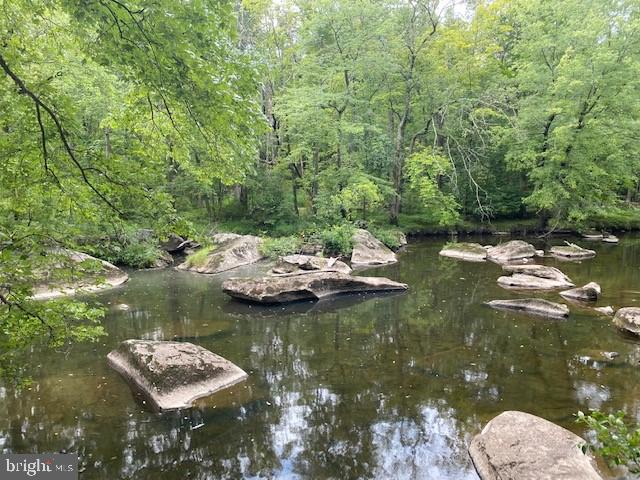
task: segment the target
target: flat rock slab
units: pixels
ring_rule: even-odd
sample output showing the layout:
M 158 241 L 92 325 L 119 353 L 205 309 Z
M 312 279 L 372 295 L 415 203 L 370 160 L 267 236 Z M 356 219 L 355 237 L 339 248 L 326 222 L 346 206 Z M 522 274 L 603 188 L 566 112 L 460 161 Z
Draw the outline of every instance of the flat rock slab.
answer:
M 569 245 L 561 246 L 555 246 L 551 247 L 550 252 L 552 255 L 560 258 L 573 259 L 578 259 L 591 258 L 595 256 L 596 252 L 592 250 L 586 249 L 574 244 Z
M 469 452 L 477 472 L 481 480 L 603 480 L 595 469 L 590 458 L 582 452 L 581 447 L 586 441 L 571 432 L 542 418 L 527 413 L 515 411 L 506 411 L 491 420 L 484 428 L 481 433 L 475 436 L 470 445 Z
M 378 265 L 383 265 L 398 262 L 395 253 L 366 230 L 358 229 L 353 236 L 353 249 L 351 259 L 351 264 L 355 266 Z
M 502 276 L 498 278 L 497 283 L 504 288 L 534 290 L 552 290 L 570 287 L 574 285 L 563 280 L 551 279 L 525 274 L 516 273 L 510 276 Z
M 275 274 L 288 274 L 298 272 L 325 271 L 334 271 L 347 274 L 351 274 L 352 270 L 347 264 L 335 258 L 327 258 L 310 255 L 290 255 L 281 257 L 271 271 Z
M 519 311 L 536 315 L 555 318 L 563 318 L 569 316 L 569 309 L 566 305 L 548 301 L 548 300 L 533 298 L 528 299 L 500 300 L 495 300 L 487 302 L 487 305 L 493 308 Z
M 117 371 L 149 400 L 154 408 L 161 410 L 169 410 L 189 407 L 194 400 L 206 396 L 233 385 L 247 378 L 247 374 L 233 363 L 199 346 L 186 342 L 155 341 L 145 340 L 126 340 L 107 355 L 109 365 Z
M 503 271 L 505 272 L 515 274 L 522 274 L 547 279 L 556 280 L 570 285 L 568 286 L 573 286 L 572 280 L 570 278 L 557 268 L 544 265 L 532 264 L 530 265 L 503 265 Z
M 32 299 L 45 300 L 82 293 L 88 293 L 118 286 L 128 281 L 129 277 L 127 273 L 107 261 L 101 260 L 85 253 L 64 249 L 55 249 L 49 253 L 59 259 L 52 267 L 52 272 L 42 272 L 43 279 L 39 285 L 34 286 Z M 60 280 L 55 279 L 56 269 L 65 269 L 71 271 L 71 276 L 66 275 Z
M 625 307 L 619 309 L 615 314 L 613 320 L 614 325 L 627 332 L 640 336 L 640 307 Z
M 601 289 L 600 285 L 594 282 L 590 282 L 582 287 L 575 288 L 560 292 L 560 295 L 567 299 L 583 301 L 596 301 L 601 293 Z
M 293 302 L 305 300 L 316 300 L 340 294 L 375 292 L 406 290 L 408 285 L 380 277 L 369 277 L 353 276 L 336 272 L 318 272 L 316 273 L 294 274 L 287 276 L 252 278 L 234 278 L 226 280 L 222 286 L 224 292 L 232 297 L 247 301 L 265 304 L 273 304 Z
M 260 251 L 261 239 L 255 236 L 247 235 L 232 239 L 230 239 L 211 251 L 207 256 L 204 262 L 200 263 L 195 263 L 188 257 L 186 261 L 178 266 L 177 269 L 207 274 L 214 274 L 224 272 L 245 265 L 254 263 L 264 258 L 263 254 Z
M 489 248 L 487 251 L 487 258 L 498 263 L 506 263 L 518 261 L 536 256 L 536 250 L 534 246 L 521 240 L 514 240 Z
M 462 242 L 460 243 L 446 244 L 438 254 L 445 257 L 456 258 L 462 260 L 480 262 L 485 261 L 487 257 L 487 250 L 481 245 L 477 243 L 468 243 Z

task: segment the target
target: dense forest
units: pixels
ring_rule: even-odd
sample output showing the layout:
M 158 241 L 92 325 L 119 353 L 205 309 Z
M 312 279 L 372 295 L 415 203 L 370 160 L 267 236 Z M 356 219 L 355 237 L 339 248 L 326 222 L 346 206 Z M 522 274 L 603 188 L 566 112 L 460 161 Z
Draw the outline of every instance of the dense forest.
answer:
M 100 336 L 101 309 L 71 299 L 42 303 L 29 300 L 34 283 L 52 260 L 52 248 L 73 248 L 119 264 L 143 268 L 159 254 L 157 243 L 173 233 L 205 243 L 211 231 L 251 232 L 274 238 L 274 248 L 283 250 L 302 235 L 316 235 L 339 246 L 345 230 L 360 224 L 380 231 L 380 238 L 393 227 L 409 232 L 428 232 L 495 224 L 505 220 L 528 221 L 542 230 L 631 227 L 638 224 L 640 73 L 640 4 L 634 0 L 510 0 L 451 2 L 432 0 L 192 0 L 3 0 L 0 18 L 0 156 L 0 292 L 3 357 L 44 335 L 53 345 Z

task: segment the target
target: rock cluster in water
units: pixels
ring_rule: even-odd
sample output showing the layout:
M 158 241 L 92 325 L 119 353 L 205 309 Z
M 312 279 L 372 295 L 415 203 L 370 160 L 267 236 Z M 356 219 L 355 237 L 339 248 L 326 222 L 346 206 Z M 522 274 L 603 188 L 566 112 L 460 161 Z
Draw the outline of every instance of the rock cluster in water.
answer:
M 108 363 L 130 383 L 134 391 L 142 393 L 156 410 L 169 410 L 189 407 L 195 400 L 231 386 L 247 378 L 247 374 L 240 368 L 231 362 L 199 346 L 186 342 L 139 340 L 126 340 L 108 355 Z
M 472 441 L 469 448 L 469 453 L 478 474 L 482 480 L 602 480 L 595 468 L 592 459 L 584 454 L 581 447 L 585 442 L 581 438 L 569 431 L 544 419 L 527 413 L 516 411 L 506 411 L 492 419 Z

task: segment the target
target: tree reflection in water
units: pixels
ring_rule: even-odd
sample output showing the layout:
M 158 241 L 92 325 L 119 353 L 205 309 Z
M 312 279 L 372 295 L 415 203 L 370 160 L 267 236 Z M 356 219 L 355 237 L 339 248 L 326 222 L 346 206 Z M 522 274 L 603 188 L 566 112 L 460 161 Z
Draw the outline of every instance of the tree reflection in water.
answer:
M 0 450 L 7 452 L 79 451 L 84 479 L 157 479 L 318 478 L 477 479 L 465 447 L 482 425 L 501 410 L 519 409 L 548 418 L 575 431 L 572 414 L 580 408 L 624 409 L 633 415 L 639 414 L 639 343 L 618 334 L 605 319 L 576 308 L 566 321 L 547 320 L 484 308 L 482 301 L 519 296 L 495 285 L 501 269 L 492 263 L 473 264 L 437 258 L 443 240 L 430 240 L 411 245 L 398 264 L 369 271 L 367 275 L 383 275 L 410 284 L 407 294 L 390 296 L 344 297 L 334 302 L 263 309 L 231 301 L 220 292 L 221 277 L 205 277 L 173 270 L 133 273 L 130 285 L 95 297 L 112 305 L 127 303 L 131 310 L 111 309 L 106 327 L 110 335 L 101 344 L 78 346 L 67 354 L 35 350 L 25 361 L 32 367 L 33 385 L 19 392 L 9 385 L 0 386 Z M 120 341 L 127 338 L 180 339 L 197 343 L 233 361 L 249 373 L 249 381 L 198 402 L 194 408 L 179 412 L 151 413 L 134 398 L 124 381 L 107 367 L 104 356 Z M 602 304 L 633 305 L 640 254 L 640 241 L 626 236 L 618 246 L 598 245 L 598 257 L 579 264 L 561 264 L 545 258 L 550 265 L 559 265 L 578 285 L 597 280 L 603 288 Z M 602 358 L 603 351 L 618 351 L 616 358 Z M 540 296 L 557 300 L 552 292 Z

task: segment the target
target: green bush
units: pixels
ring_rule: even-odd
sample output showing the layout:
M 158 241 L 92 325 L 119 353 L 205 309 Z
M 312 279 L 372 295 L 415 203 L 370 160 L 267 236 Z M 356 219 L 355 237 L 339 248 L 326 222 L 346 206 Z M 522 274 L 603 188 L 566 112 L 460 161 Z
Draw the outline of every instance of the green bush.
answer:
M 283 256 L 298 253 L 301 251 L 302 241 L 299 237 L 293 235 L 279 238 L 264 238 L 260 247 L 260 252 L 267 257 L 274 259 Z
M 370 227 L 369 230 L 374 236 L 392 250 L 396 250 L 402 246 L 401 240 L 404 235 L 402 231 L 397 229 L 392 229 L 376 227 Z
M 628 468 L 631 473 L 636 474 L 640 473 L 640 428 L 630 428 L 624 421 L 625 414 L 621 410 L 611 415 L 595 410 L 588 415 L 580 411 L 577 415 L 577 422 L 585 425 L 596 432 L 597 444 L 590 447 L 585 445 L 585 449 L 590 448 L 604 457 L 610 466 L 622 465 Z
M 141 238 L 132 233 L 127 234 L 123 234 L 118 238 L 110 238 L 94 239 L 81 245 L 79 249 L 98 258 L 117 265 L 126 266 L 136 268 L 148 268 L 154 266 L 156 260 L 160 258 L 163 253 L 158 245 L 158 241 L 155 237 L 145 238 Z
M 210 252 L 214 250 L 215 246 L 204 246 L 186 258 L 185 263 L 190 267 L 201 267 L 205 265 L 207 261 L 207 258 Z
M 333 255 L 338 255 L 347 256 L 351 254 L 353 247 L 353 239 L 354 229 L 351 225 L 344 224 L 340 225 L 335 225 L 318 233 L 325 253 Z

